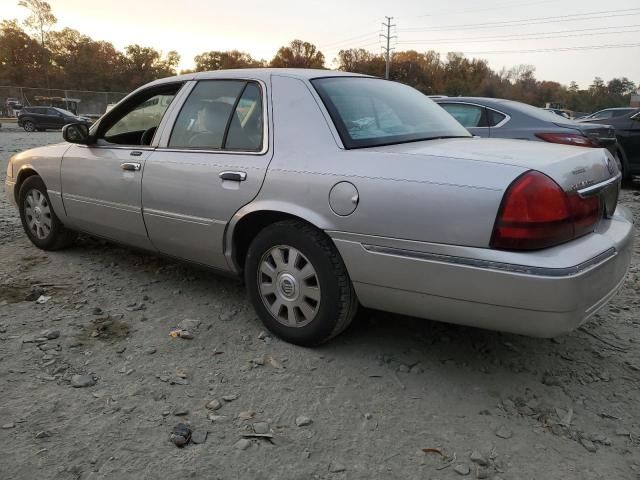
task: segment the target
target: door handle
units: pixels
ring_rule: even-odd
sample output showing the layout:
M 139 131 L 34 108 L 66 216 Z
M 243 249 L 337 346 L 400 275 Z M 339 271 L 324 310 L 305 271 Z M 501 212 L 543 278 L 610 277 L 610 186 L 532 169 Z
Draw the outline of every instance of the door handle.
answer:
M 236 171 L 224 171 L 219 174 L 219 177 L 223 180 L 238 181 L 236 182 L 245 181 L 247 177 L 247 176 L 246 172 Z
M 123 162 L 125 163 L 121 163 L 121 166 L 122 170 L 129 171 L 138 171 L 142 168 L 140 163 L 132 162 Z
M 142 151 L 132 151 L 131 153 L 130 151 L 130 156 L 140 156 L 142 155 Z

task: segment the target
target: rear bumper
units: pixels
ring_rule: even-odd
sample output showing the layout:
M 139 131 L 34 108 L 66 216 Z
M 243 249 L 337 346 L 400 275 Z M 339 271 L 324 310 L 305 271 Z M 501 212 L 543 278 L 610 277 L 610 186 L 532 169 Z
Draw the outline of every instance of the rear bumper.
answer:
M 619 206 L 613 219 L 604 221 L 597 232 L 564 245 L 536 252 L 517 253 L 465 247 L 449 247 L 464 249 L 465 256 L 428 252 L 434 245 L 411 241 L 413 249 L 407 249 L 406 241 L 386 241 L 377 237 L 350 239 L 342 233 L 330 232 L 345 262 L 360 302 L 367 307 L 436 320 L 539 337 L 551 337 L 571 331 L 586 321 L 608 302 L 623 283 L 631 259 L 633 226 L 628 213 Z M 575 263 L 567 265 L 568 256 Z

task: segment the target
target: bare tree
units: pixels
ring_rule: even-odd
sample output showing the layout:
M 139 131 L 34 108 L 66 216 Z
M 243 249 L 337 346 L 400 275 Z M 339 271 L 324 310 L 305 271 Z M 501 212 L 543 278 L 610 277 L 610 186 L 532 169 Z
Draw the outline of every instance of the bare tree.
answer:
M 49 88 L 49 57 L 45 42 L 47 34 L 52 26 L 57 23 L 57 19 L 53 13 L 49 3 L 42 0 L 19 0 L 18 5 L 26 8 L 30 11 L 30 15 L 25 20 L 25 25 L 39 36 L 43 54 L 43 66 L 47 84 L 47 88 Z

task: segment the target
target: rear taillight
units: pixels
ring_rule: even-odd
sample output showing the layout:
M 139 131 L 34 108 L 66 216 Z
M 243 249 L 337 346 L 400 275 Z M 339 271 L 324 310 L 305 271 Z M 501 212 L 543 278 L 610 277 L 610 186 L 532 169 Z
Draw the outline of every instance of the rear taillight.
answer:
M 595 139 L 578 134 L 564 133 L 536 133 L 535 136 L 547 142 L 553 143 L 596 148 L 600 146 L 599 142 Z
M 549 247 L 569 241 L 592 231 L 600 216 L 600 202 L 597 196 L 582 199 L 577 193 L 566 194 L 559 185 L 546 175 L 536 171 L 529 171 L 518 178 L 510 185 L 505 194 L 495 223 L 490 246 L 497 249 L 531 250 Z

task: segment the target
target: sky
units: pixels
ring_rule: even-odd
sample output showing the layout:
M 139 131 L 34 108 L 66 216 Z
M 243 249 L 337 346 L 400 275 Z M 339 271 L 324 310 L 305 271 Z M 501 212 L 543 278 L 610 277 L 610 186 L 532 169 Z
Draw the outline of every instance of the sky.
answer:
M 58 20 L 56 28 L 71 27 L 98 40 L 109 40 L 119 49 L 134 43 L 155 48 L 164 52 L 175 50 L 181 55 L 180 69 L 193 67 L 193 57 L 205 51 L 235 49 L 246 51 L 256 58 L 270 60 L 279 47 L 296 38 L 314 43 L 323 52 L 330 68 L 340 49 L 361 47 L 380 53 L 383 41 L 380 37 L 385 16 L 393 16 L 392 46 L 398 50 L 414 49 L 419 51 L 436 50 L 444 56 L 449 51 L 463 52 L 468 57 L 486 58 L 494 71 L 520 64 L 534 65 L 538 80 L 552 80 L 565 84 L 574 81 L 586 89 L 596 75 L 606 79 L 625 76 L 640 85 L 640 0 L 481 0 L 450 0 L 446 2 L 426 2 L 422 0 L 397 0 L 393 2 L 378 0 L 245 0 L 241 1 L 199 0 L 111 0 L 100 2 L 81 0 L 49 0 Z M 24 19 L 28 12 L 15 0 L 0 0 L 0 19 Z

